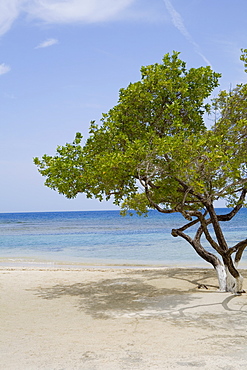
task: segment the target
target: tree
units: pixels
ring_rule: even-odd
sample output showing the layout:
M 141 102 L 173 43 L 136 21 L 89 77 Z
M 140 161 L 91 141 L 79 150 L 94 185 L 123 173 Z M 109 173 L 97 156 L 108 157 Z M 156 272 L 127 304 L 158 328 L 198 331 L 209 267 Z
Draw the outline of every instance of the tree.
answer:
M 220 74 L 213 72 L 209 66 L 205 67 L 186 69 L 186 65 L 179 57 L 179 52 L 164 55 L 162 63 L 141 68 L 141 80 L 131 84 L 125 89 L 120 90 L 118 103 L 107 114 L 103 114 L 100 126 L 91 121 L 90 135 L 84 146 L 81 146 L 82 135 L 78 132 L 73 143 L 58 147 L 55 157 L 44 155 L 41 159 L 35 158 L 34 161 L 42 175 L 47 178 L 44 184 L 71 199 L 83 191 L 89 198 L 94 197 L 100 200 L 113 198 L 114 203 L 122 207 L 122 215 L 134 209 L 140 215 L 151 209 L 164 213 L 180 212 L 186 220 L 185 226 L 171 230 L 174 237 L 181 237 L 191 245 L 199 256 L 212 265 L 217 273 L 220 291 L 242 292 L 242 278 L 237 268 L 238 263 L 247 244 L 247 239 L 240 241 L 235 245 L 229 247 L 222 230 L 222 222 L 230 221 L 244 205 L 247 189 L 247 85 L 238 85 L 230 92 L 222 91 L 211 105 L 205 104 L 205 100 L 218 85 Z M 217 214 L 214 204 L 217 199 L 225 199 L 231 208 L 227 214 Z M 216 120 L 209 129 L 204 122 L 204 115 L 214 108 Z M 192 226 L 197 228 L 193 236 L 187 234 Z M 205 238 L 214 252 L 203 243 Z M 242 58 L 246 63 L 246 54 L 243 50 Z

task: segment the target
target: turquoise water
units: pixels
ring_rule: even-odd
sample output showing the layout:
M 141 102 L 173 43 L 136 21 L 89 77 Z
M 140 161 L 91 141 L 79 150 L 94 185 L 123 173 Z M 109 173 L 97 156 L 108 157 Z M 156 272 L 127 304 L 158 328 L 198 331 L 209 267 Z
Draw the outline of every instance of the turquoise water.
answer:
M 203 264 L 208 265 L 199 258 L 190 245 L 180 238 L 171 237 L 171 229 L 181 226 L 186 222 L 180 214 L 161 214 L 155 211 L 151 211 L 148 217 L 131 216 L 121 217 L 118 211 L 90 211 L 86 212 L 65 212 L 9 213 L 0 214 L 0 264 L 62 263 L 70 265 L 81 264 L 146 265 L 192 265 L 197 266 Z M 229 245 L 233 245 L 239 241 L 247 237 L 247 210 L 243 208 L 232 221 L 224 224 L 224 230 Z M 227 209 L 222 209 L 220 213 L 226 213 Z M 247 264 L 247 257 L 242 258 Z

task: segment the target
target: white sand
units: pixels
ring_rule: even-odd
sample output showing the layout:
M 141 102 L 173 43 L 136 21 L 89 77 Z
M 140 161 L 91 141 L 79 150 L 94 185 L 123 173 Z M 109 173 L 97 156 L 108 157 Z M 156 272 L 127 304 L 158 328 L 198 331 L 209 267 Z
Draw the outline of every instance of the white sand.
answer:
M 65 370 L 98 370 L 195 369 L 247 369 L 247 295 L 235 296 L 229 293 L 218 293 L 214 270 L 180 269 L 112 269 L 50 270 L 1 268 L 0 273 L 0 323 L 1 327 L 0 342 L 0 369 L 13 370 Z M 198 289 L 198 283 L 206 284 L 209 289 Z

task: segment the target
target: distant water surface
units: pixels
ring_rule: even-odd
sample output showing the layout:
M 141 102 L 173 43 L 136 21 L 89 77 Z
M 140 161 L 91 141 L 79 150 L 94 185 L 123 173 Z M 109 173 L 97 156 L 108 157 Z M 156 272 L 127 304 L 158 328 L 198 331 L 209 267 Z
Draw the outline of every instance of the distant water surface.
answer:
M 43 264 L 60 263 L 71 265 L 75 264 L 132 265 L 160 265 L 164 266 L 177 265 L 186 265 L 197 266 L 202 264 L 210 268 L 194 251 L 191 246 L 179 237 L 175 238 L 171 236 L 171 229 L 182 226 L 186 222 L 180 214 L 162 214 L 151 210 L 148 217 L 131 216 L 121 217 L 118 211 L 87 211 L 83 212 L 47 212 L 25 213 L 0 213 L 0 264 Z M 247 237 L 247 210 L 243 208 L 233 220 L 224 224 L 224 230 L 229 245 L 233 245 L 239 241 Z M 220 213 L 227 213 L 228 209 L 221 209 Z M 243 262 L 247 264 L 247 259 L 244 255 Z

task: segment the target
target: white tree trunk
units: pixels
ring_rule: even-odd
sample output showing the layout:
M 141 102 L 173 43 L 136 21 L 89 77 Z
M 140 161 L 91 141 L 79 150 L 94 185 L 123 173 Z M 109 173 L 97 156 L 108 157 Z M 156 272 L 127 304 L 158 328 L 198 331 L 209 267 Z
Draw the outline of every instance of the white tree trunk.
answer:
M 226 292 L 227 286 L 226 278 L 227 278 L 225 267 L 223 264 L 218 264 L 215 268 L 217 274 L 219 285 L 219 290 L 223 292 Z
M 239 277 L 235 278 L 231 275 L 227 267 L 225 265 L 226 275 L 226 284 L 227 290 L 225 290 L 236 294 L 242 292 L 243 288 L 243 278 L 240 273 Z
M 241 275 L 237 278 L 234 278 L 230 273 L 227 266 L 223 265 L 224 264 L 220 264 L 215 267 L 215 269 L 217 274 L 219 285 L 219 290 L 223 292 L 231 292 L 235 294 L 236 294 L 242 291 L 243 285 L 243 278 Z

